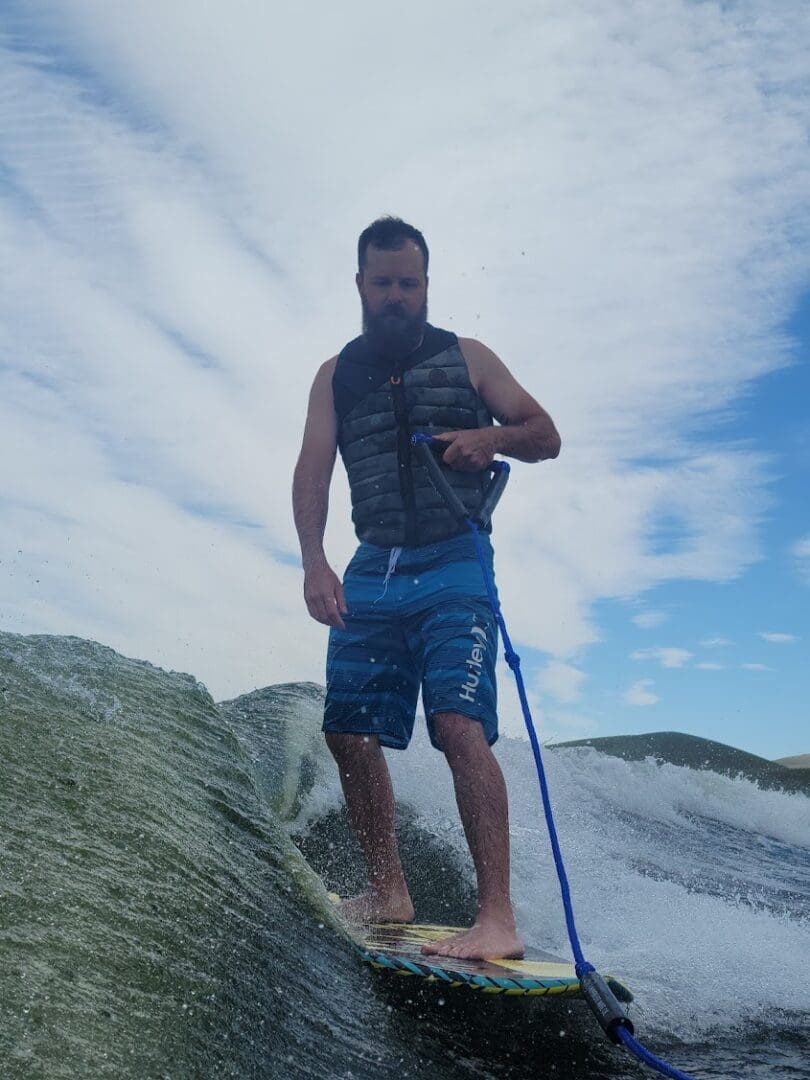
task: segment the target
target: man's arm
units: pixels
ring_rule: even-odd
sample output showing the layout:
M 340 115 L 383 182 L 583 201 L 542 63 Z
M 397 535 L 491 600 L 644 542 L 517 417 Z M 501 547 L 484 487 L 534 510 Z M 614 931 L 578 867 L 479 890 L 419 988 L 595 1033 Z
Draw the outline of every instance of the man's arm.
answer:
M 484 403 L 498 422 L 497 426 L 449 433 L 437 437 L 450 444 L 443 457 L 444 464 L 461 471 L 477 471 L 488 466 L 497 452 L 529 463 L 557 457 L 562 443 L 551 417 L 515 379 L 497 355 L 481 343 L 473 339 L 459 338 L 459 345 L 466 361 L 472 382 Z
M 305 575 L 304 593 L 309 613 L 319 622 L 345 629 L 341 614 L 347 611 L 341 583 L 327 562 L 322 546 L 328 511 L 329 488 L 337 450 L 337 425 L 331 384 L 337 358 L 332 358 L 319 369 L 312 386 L 301 451 L 295 468 L 292 493 L 294 519 L 299 538 Z

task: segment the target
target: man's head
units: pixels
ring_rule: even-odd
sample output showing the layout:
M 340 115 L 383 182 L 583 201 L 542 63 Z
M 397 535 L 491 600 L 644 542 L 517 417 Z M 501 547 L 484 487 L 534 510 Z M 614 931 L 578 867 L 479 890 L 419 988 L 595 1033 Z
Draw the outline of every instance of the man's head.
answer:
M 387 215 L 376 220 L 361 232 L 358 242 L 358 271 L 362 274 L 367 264 L 367 252 L 370 245 L 382 250 L 397 250 L 402 248 L 407 241 L 412 241 L 419 249 L 423 257 L 423 269 L 425 277 L 427 277 L 429 253 L 423 234 L 417 229 L 399 218 Z
M 386 217 L 373 222 L 361 235 L 358 244 L 358 270 L 356 281 L 362 304 L 364 333 L 375 350 L 389 359 L 403 359 L 418 346 L 422 338 L 427 318 L 428 248 L 420 231 L 398 218 Z

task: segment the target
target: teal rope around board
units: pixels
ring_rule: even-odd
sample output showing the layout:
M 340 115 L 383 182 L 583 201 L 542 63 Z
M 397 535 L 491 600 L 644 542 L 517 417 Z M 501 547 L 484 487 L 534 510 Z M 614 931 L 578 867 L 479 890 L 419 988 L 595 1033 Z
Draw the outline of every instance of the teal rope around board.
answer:
M 482 499 L 482 509 L 472 518 L 447 481 L 430 446 L 444 449 L 446 444 L 429 436 L 416 434 L 411 440 L 434 485 L 455 517 L 469 527 L 473 535 L 489 601 L 503 640 L 505 660 L 514 674 L 523 715 L 534 758 L 549 837 L 560 887 L 568 935 L 575 961 L 575 968 L 584 996 L 610 1041 L 622 1045 L 641 1061 L 663 1075 L 679 1080 L 695 1080 L 691 1076 L 677 1069 L 656 1056 L 635 1039 L 633 1025 L 626 1012 L 602 977 L 584 957 L 576 928 L 569 886 L 556 829 L 542 756 L 520 668 L 520 658 L 513 648 L 481 543 L 480 528 L 486 525 L 505 486 L 509 473 L 509 464 L 500 460 L 493 462 L 494 477 Z
M 396 956 L 370 948 L 358 947 L 358 951 L 363 960 L 375 967 L 393 972 L 400 975 L 415 975 L 454 985 L 465 985 L 472 990 L 482 990 L 490 994 L 507 994 L 515 996 L 562 996 L 580 993 L 575 980 L 562 978 L 541 980 L 524 977 L 517 979 L 476 974 L 468 971 L 458 971 L 451 966 L 415 961 L 406 957 Z

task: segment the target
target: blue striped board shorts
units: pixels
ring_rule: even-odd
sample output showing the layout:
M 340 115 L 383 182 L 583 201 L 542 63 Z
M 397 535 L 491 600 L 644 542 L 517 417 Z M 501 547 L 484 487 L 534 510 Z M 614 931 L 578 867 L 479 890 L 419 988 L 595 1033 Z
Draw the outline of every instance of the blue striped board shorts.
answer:
M 327 656 L 324 732 L 376 735 L 382 746 L 404 750 L 411 739 L 420 687 L 431 743 L 440 750 L 432 722 L 436 713 L 456 712 L 480 722 L 490 746 L 498 739 L 495 669 L 498 635 L 472 533 L 426 546 L 390 549 L 362 542 L 346 569 L 343 584 L 349 614 L 343 616 L 346 629 L 331 628 Z M 480 534 L 489 572 L 493 573 L 493 551 L 488 534 Z

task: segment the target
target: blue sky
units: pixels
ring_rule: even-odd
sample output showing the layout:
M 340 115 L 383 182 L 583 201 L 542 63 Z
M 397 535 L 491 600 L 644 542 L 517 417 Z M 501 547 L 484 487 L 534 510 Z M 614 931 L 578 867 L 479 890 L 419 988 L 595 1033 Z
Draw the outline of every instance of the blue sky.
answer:
M 670 582 L 628 600 L 600 602 L 597 617 L 602 639 L 589 648 L 582 664 L 590 677 L 577 705 L 597 721 L 600 734 L 640 733 L 651 730 L 683 731 L 726 742 L 770 758 L 807 752 L 810 669 L 807 638 L 810 633 L 806 563 L 793 552 L 797 537 L 806 536 L 810 517 L 807 485 L 810 466 L 810 297 L 804 296 L 783 327 L 791 342 L 792 363 L 766 376 L 741 402 L 735 415 L 719 428 L 718 438 L 741 440 L 770 455 L 769 503 L 757 533 L 760 554 L 753 564 L 730 582 Z
M 563 435 L 562 457 L 542 466 L 516 466 L 496 529 L 498 578 L 507 621 L 520 649 L 543 736 L 561 739 L 670 728 L 702 734 L 772 757 L 807 753 L 810 527 L 807 514 L 810 166 L 806 112 L 810 34 L 804 4 L 708 3 L 662 0 L 639 17 L 638 4 L 555 0 L 542 6 L 415 2 L 392 29 L 365 0 L 334 8 L 271 11 L 258 0 L 242 0 L 224 13 L 186 0 L 113 7 L 99 0 L 9 4 L 0 44 L 0 218 L 4 288 L 0 301 L 0 454 L 8 465 L 0 481 L 0 629 L 74 634 L 197 676 L 221 699 L 273 682 L 322 678 L 325 635 L 305 614 L 288 493 L 310 383 L 318 365 L 358 331 L 359 313 L 353 281 L 356 235 L 379 212 L 399 213 L 424 229 L 431 247 L 430 315 L 435 323 L 487 342 L 552 414 Z M 353 551 L 345 479 L 337 472 L 326 549 L 339 570 Z M 516 705 L 503 683 L 503 728 L 520 731 Z

